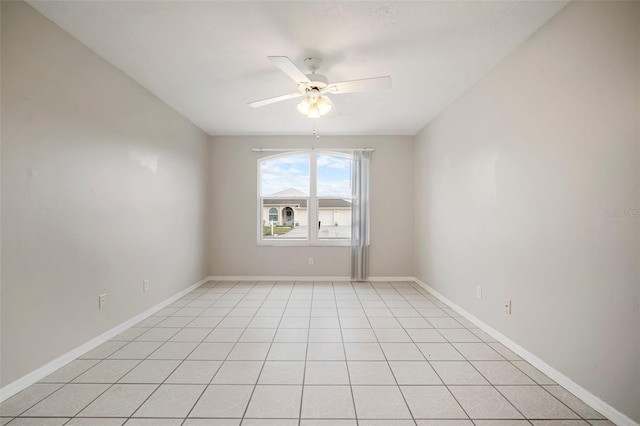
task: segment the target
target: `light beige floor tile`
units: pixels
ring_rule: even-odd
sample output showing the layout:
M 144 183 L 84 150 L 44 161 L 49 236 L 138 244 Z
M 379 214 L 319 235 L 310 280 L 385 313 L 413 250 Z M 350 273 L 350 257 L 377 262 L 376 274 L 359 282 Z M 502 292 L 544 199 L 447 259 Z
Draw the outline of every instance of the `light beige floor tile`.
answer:
M 377 342 L 377 338 L 375 334 L 372 329 L 346 329 L 342 328 L 342 334 L 344 342 L 349 343 L 373 343 Z
M 506 359 L 512 361 L 516 361 L 521 360 L 523 359 L 505 346 L 500 343 L 496 342 L 488 342 L 487 344 L 492 347 L 495 351 L 499 353 Z
M 252 320 L 252 317 L 224 317 L 217 327 L 222 328 L 246 328 Z
M 446 339 L 435 329 L 406 329 L 406 331 L 415 343 L 437 343 L 446 342 Z
M 305 384 L 312 385 L 346 385 L 350 384 L 346 361 L 307 361 L 305 375 Z
M 337 317 L 312 317 L 310 321 L 310 328 L 314 329 L 315 328 L 330 328 L 339 329 L 340 325 L 339 321 Z
M 429 317 L 428 320 L 430 324 L 434 327 L 438 329 L 457 328 L 464 328 L 464 326 L 453 318 L 445 317 Z
M 305 386 L 303 395 L 302 410 L 302 418 L 315 419 L 325 418 L 336 419 L 344 419 L 355 418 L 355 413 L 353 400 L 350 387 L 348 386 Z
M 257 380 L 263 365 L 263 361 L 230 361 L 228 360 L 223 363 L 214 377 L 211 383 L 214 384 L 255 384 Z
M 473 361 L 472 363 L 478 371 L 494 385 L 531 385 L 535 384 L 532 380 L 509 362 L 507 361 Z
M 327 361 L 332 360 L 344 360 L 345 358 L 344 348 L 342 343 L 309 343 L 307 353 L 307 360 L 323 360 Z
M 133 417 L 150 417 L 173 418 L 186 417 L 204 390 L 205 385 L 161 385 L 134 414 Z
M 225 360 L 231 351 L 234 346 L 234 343 L 209 343 L 205 342 L 198 345 L 188 357 L 187 359 L 192 360 Z
M 401 389 L 414 418 L 430 419 L 463 419 L 468 417 L 445 386 L 402 386 Z
M 115 384 L 79 413 L 79 417 L 130 417 L 158 386 L 155 385 L 131 384 Z
M 256 328 L 252 329 L 246 329 L 238 341 L 243 342 L 250 342 L 257 343 L 272 342 L 274 338 L 276 330 L 275 328 Z
M 188 323 L 185 327 L 190 328 L 194 327 L 199 328 L 201 327 L 206 328 L 213 328 L 217 326 L 224 317 L 210 316 L 199 316 L 194 319 Z
M 127 344 L 120 349 L 108 357 L 111 359 L 142 359 L 146 358 L 153 352 L 162 345 L 162 342 L 139 342 L 135 341 Z
M 350 361 L 347 363 L 352 386 L 353 385 L 395 385 L 396 382 L 389 366 L 386 361 Z
M 228 359 L 231 360 L 251 360 L 258 361 L 265 360 L 268 352 L 271 345 L 270 343 L 245 343 L 239 342 L 235 346 L 229 354 Z
M 57 426 L 64 425 L 70 418 L 17 418 L 10 423 L 10 425 L 17 426 Z
M 511 363 L 523 372 L 538 384 L 541 385 L 555 385 L 556 383 L 551 379 L 534 367 L 525 361 L 511 361 Z
M 345 317 L 340 319 L 340 324 L 343 329 L 349 328 L 350 329 L 371 329 L 371 325 L 367 318 L 357 317 Z
M 172 328 L 176 327 L 179 328 L 184 327 L 195 319 L 188 317 L 168 317 L 154 327 L 163 327 L 161 328 L 167 327 Z
M 408 342 L 412 342 L 410 337 L 405 330 L 401 329 L 375 329 L 375 334 L 379 342 L 388 342 L 397 343 Z
M 344 348 L 346 355 L 346 359 L 354 361 L 382 361 L 386 360 L 383 352 L 378 343 L 345 343 Z
M 535 426 L 589 426 L 589 423 L 583 420 L 532 420 L 531 423 Z
M 300 422 L 300 426 L 357 426 L 358 424 L 356 420 L 343 420 L 333 419 L 329 420 L 323 419 L 302 419 Z
M 271 385 L 278 384 L 302 384 L 304 375 L 305 367 L 304 361 L 267 361 L 264 365 L 258 381 L 259 384 Z
M 198 402 L 189 415 L 191 417 L 218 417 L 241 418 L 247 406 L 254 388 L 252 385 L 210 385 L 206 390 Z
M 206 338 L 205 336 L 204 342 L 229 342 L 233 343 L 237 342 L 245 331 L 245 329 L 241 328 L 215 328 Z
M 416 425 L 419 426 L 472 426 L 475 424 L 470 420 L 416 420 Z M 488 426 L 490 425 L 485 425 Z
M 285 361 L 305 360 L 307 349 L 307 343 L 272 343 L 267 356 L 267 360 L 274 361 L 278 360 Z
M 417 346 L 427 360 L 431 361 L 446 360 L 464 360 L 464 358 L 451 344 L 447 343 L 416 343 Z
M 255 316 L 250 322 L 247 327 L 250 328 L 278 328 L 280 324 L 281 320 L 280 316 L 275 317 L 271 316 Z
M 65 423 L 65 426 L 121 426 L 128 420 L 125 418 L 73 418 L 67 423 Z
M 107 341 L 81 356 L 80 355 L 79 359 L 99 359 L 97 360 L 105 359 L 118 350 L 127 344 L 127 342 Z
M 184 426 L 239 426 L 242 420 L 238 419 L 226 419 L 217 418 L 213 419 L 188 419 L 181 425 Z
M 136 419 L 130 418 L 125 424 L 125 426 L 178 426 L 182 425 L 182 419 L 164 419 L 160 418 L 148 419 Z
M 181 330 L 177 333 L 171 337 L 170 341 L 179 342 L 200 342 L 208 336 L 213 330 L 213 328 L 185 328 Z
M 84 408 L 108 388 L 108 385 L 102 384 L 68 384 L 46 398 L 24 413 L 25 416 L 48 417 L 70 417 L 74 416 Z
M 479 372 L 467 361 L 432 361 L 431 365 L 445 384 L 450 385 L 482 385 L 489 384 Z
M 466 359 L 471 361 L 480 360 L 504 360 L 504 358 L 486 343 L 453 343 L 453 345 Z
M 471 419 L 518 419 L 523 416 L 494 388 L 490 386 L 450 386 L 449 388 Z
M 454 342 L 475 343 L 482 341 L 476 336 L 468 330 L 464 329 L 440 329 L 439 332 L 450 342 Z
M 135 327 L 141 327 L 148 328 L 153 327 L 161 322 L 166 318 L 156 316 L 152 316 L 143 320 L 136 324 L 135 323 Z
M 381 346 L 385 356 L 389 360 L 424 360 L 424 357 L 418 348 L 415 343 L 381 343 L 380 346 Z
M 476 426 L 531 426 L 530 422 L 526 420 L 499 420 L 495 419 L 487 420 L 480 420 L 476 419 L 473 421 Z
M 141 362 L 138 360 L 112 360 L 108 359 L 101 362 L 91 368 L 81 375 L 74 379 L 73 383 L 115 383 Z
M 307 342 L 308 338 L 308 329 L 279 328 L 281 329 L 278 329 L 274 338 L 274 343 L 298 343 Z
M 279 328 L 286 329 L 308 329 L 310 322 L 310 317 L 283 317 L 279 325 Z
M 440 385 L 442 382 L 429 363 L 425 361 L 390 361 L 389 363 L 397 382 L 400 385 Z
M 495 338 L 494 338 L 485 332 L 481 330 L 477 329 L 470 329 L 470 331 L 483 341 L 487 343 L 492 342 L 496 342 Z
M 174 335 L 182 329 L 180 328 L 171 328 L 167 327 L 165 328 L 159 327 L 155 327 L 157 328 L 152 328 L 137 337 L 134 341 L 147 342 L 164 342 L 170 339 Z
M 397 386 L 353 386 L 352 389 L 358 419 L 410 419 L 411 415 L 408 409 L 400 390 Z
M 389 318 L 383 317 L 368 317 L 369 322 L 372 328 L 377 329 L 389 329 L 387 328 L 396 329 L 402 329 L 402 325 L 393 317 Z
M 175 369 L 181 362 L 177 360 L 143 360 L 121 379 L 120 378 L 119 383 L 157 384 L 163 382 Z
M 592 419 L 606 419 L 602 415 L 575 396 L 562 387 L 555 385 L 550 386 L 544 386 L 545 389 L 583 418 L 591 420 Z
M 298 426 L 298 419 L 245 419 L 241 422 L 243 426 Z
M 342 334 L 340 329 L 309 329 L 308 342 L 342 342 Z
M 66 383 L 71 381 L 98 363 L 98 360 L 87 360 L 77 359 L 57 370 L 40 381 L 40 383 Z
M 250 418 L 299 418 L 302 391 L 302 386 L 282 386 L 258 385 L 255 389 L 248 407 L 245 417 Z
M 497 389 L 519 410 L 528 418 L 539 419 L 573 419 L 579 417 L 541 387 L 537 386 L 498 386 Z
M 19 415 L 62 387 L 62 384 L 34 384 L 22 391 L 6 400 L 0 404 L 0 415 L 10 417 Z
M 112 339 L 114 341 L 124 341 L 126 342 L 134 340 L 141 335 L 145 333 L 151 329 L 149 328 L 141 328 L 137 327 L 135 328 L 130 328 L 119 334 Z
M 171 384 L 208 384 L 216 373 L 222 364 L 222 361 L 184 361 L 178 367 L 167 379 L 165 382 Z
M 167 342 L 161 346 L 148 357 L 148 359 L 183 360 L 199 345 L 195 342 Z

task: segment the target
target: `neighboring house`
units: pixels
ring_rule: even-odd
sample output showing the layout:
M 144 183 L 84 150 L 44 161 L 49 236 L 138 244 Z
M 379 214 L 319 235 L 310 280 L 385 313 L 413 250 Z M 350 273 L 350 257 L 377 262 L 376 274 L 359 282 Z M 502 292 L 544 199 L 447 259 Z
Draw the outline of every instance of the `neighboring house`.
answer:
M 307 227 L 309 223 L 308 216 L 308 196 L 301 191 L 290 188 L 273 194 L 263 199 L 263 224 L 267 225 L 273 220 L 276 225 L 287 226 L 296 226 Z M 351 202 L 347 200 L 334 198 L 329 199 L 323 198 L 319 198 L 319 220 L 322 226 L 351 226 Z

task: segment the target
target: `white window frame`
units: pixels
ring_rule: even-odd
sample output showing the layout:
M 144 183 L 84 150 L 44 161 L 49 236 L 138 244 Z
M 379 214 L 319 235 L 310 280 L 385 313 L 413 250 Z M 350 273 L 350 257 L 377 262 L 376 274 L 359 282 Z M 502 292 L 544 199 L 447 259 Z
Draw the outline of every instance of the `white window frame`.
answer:
M 352 154 L 347 152 L 341 152 L 329 150 L 315 150 L 303 151 L 295 150 L 278 154 L 261 157 L 257 161 L 257 246 L 351 246 L 351 238 L 337 239 L 321 239 L 318 235 L 319 199 L 324 198 L 332 199 L 337 197 L 317 196 L 317 157 L 323 155 L 328 155 L 348 158 L 352 158 Z M 261 195 L 261 161 L 277 159 L 279 157 L 286 157 L 300 154 L 309 155 L 309 197 L 300 197 L 308 200 L 307 204 L 308 218 L 308 239 L 288 239 L 284 236 L 277 239 L 263 239 L 263 198 L 267 198 L 272 199 L 277 197 Z

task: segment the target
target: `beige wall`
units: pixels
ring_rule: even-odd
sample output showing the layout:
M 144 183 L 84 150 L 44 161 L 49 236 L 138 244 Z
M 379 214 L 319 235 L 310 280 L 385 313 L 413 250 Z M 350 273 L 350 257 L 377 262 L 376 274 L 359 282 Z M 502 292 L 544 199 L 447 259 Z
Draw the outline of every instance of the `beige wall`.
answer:
M 367 147 L 374 148 L 371 169 L 371 263 L 370 276 L 408 276 L 412 273 L 413 230 L 413 174 L 412 170 L 413 138 L 405 136 L 323 136 L 319 141 L 311 136 L 262 136 L 212 137 L 210 149 L 210 197 L 212 217 L 209 270 L 212 275 L 275 276 L 348 276 L 350 272 L 350 252 L 348 247 L 286 247 L 256 246 L 257 210 L 257 159 L 274 153 L 252 153 L 251 148 L 300 148 L 311 147 L 342 148 Z M 314 265 L 308 265 L 308 257 L 314 257 Z
M 2 2 L 2 282 L 1 329 L 2 335 L 1 386 L 6 385 L 207 276 L 206 227 L 207 135 L 23 2 Z M 108 295 L 107 307 L 99 312 L 96 299 L 102 292 Z M 150 292 L 142 293 L 142 279 L 150 279 Z
M 639 209 L 639 185 L 640 3 L 608 2 L 573 2 L 417 135 L 415 151 L 416 246 L 416 276 L 625 414 L 640 422 L 640 343 L 638 217 L 607 217 L 608 209 Z M 513 315 L 503 314 L 501 304 L 504 297 L 512 299 Z M 483 299 L 475 298 L 477 284 L 483 287 Z

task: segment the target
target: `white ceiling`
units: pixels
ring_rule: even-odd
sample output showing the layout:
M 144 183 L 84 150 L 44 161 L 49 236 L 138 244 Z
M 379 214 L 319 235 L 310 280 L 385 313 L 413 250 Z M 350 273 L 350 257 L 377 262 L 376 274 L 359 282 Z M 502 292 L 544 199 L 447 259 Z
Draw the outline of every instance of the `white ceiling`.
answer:
M 289 56 L 302 70 L 304 57 L 317 56 L 325 59 L 320 71 L 332 82 L 387 75 L 392 77 L 392 90 L 331 96 L 337 111 L 315 122 L 322 134 L 384 134 L 413 135 L 567 4 L 565 1 L 468 1 L 359 2 L 174 1 L 29 1 L 29 4 L 211 135 L 258 134 L 310 134 L 314 122 L 296 112 L 296 99 L 255 109 L 248 108 L 248 102 L 296 91 L 296 84 L 270 62 L 266 56 Z

